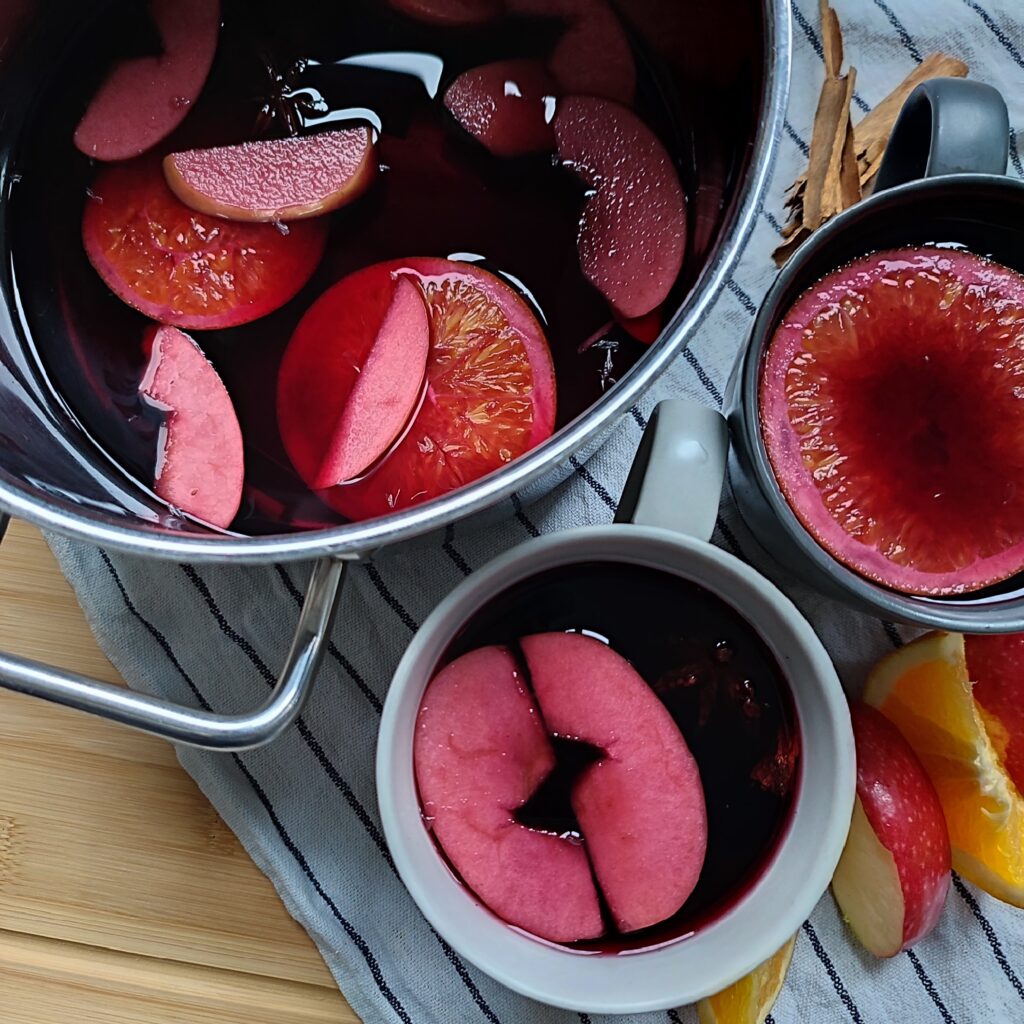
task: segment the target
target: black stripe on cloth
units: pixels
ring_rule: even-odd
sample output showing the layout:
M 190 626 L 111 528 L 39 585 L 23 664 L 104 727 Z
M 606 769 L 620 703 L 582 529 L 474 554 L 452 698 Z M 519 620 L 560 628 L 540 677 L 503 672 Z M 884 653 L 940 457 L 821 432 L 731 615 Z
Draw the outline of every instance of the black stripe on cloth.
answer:
M 339 790 L 381 853 L 392 872 L 397 876 L 397 871 L 383 836 L 351 788 L 331 761 L 301 716 L 295 723 L 299 733 L 332 782 Z M 275 679 L 267 666 L 245 638 L 240 636 L 227 621 L 205 583 L 192 566 L 180 567 L 199 592 L 226 637 L 242 650 L 259 673 L 273 686 Z M 453 965 L 474 1001 L 492 1024 L 501 1024 L 491 1009 L 460 958 L 443 938 L 431 928 L 445 955 Z M 400 617 L 404 616 L 413 622 L 413 632 L 418 627 L 396 599 L 394 609 Z
M 903 646 L 903 641 L 898 632 L 894 623 L 884 620 L 880 620 L 882 626 L 893 647 L 898 649 Z
M 749 295 L 736 283 L 734 279 L 731 278 L 726 281 L 726 288 L 738 299 L 745 310 L 752 316 L 757 315 L 757 307 Z
M 919 959 L 912 949 L 908 949 L 904 952 L 910 961 L 919 980 L 936 1007 L 945 1024 L 957 1024 L 956 1020 L 949 1012 L 932 981 L 924 970 Z
M 393 871 L 395 870 L 388 847 L 380 830 L 347 782 L 342 776 L 301 716 L 296 721 L 296 726 L 301 736 L 332 782 L 342 795 Z M 181 569 L 200 595 L 224 636 L 240 649 L 267 684 L 272 687 L 276 684 L 276 677 L 247 639 L 233 628 L 219 607 L 205 582 L 192 566 L 182 565 Z
M 1020 176 L 1024 176 L 1024 165 L 1022 165 L 1018 144 L 1018 138 L 1015 130 L 1011 127 L 1009 132 L 1010 142 L 1010 158 L 1014 168 Z
M 814 952 L 825 968 L 836 992 L 855 1024 L 865 1024 L 858 1008 L 841 979 L 831 959 L 822 944 L 815 930 L 809 920 L 802 926 L 810 941 Z
M 576 471 L 594 492 L 613 513 L 618 513 L 618 503 L 607 490 L 579 460 L 576 456 L 570 456 L 570 462 Z
M 541 536 L 541 533 L 526 514 L 520 498 L 516 494 L 512 494 L 511 499 L 516 518 L 532 537 L 537 538 Z
M 630 414 L 641 430 L 647 430 L 648 422 L 641 412 L 638 406 L 633 406 L 630 410 Z
M 398 616 L 404 625 L 414 634 L 419 627 L 416 622 L 400 603 L 385 584 L 379 570 L 372 564 L 368 563 L 365 567 L 368 576 L 379 594 Z
M 769 210 L 766 209 L 762 211 L 765 218 L 776 233 L 782 235 L 784 228 Z
M 805 157 L 809 156 L 809 146 L 796 131 L 788 119 L 784 119 L 784 129 L 786 133 L 802 153 Z
M 454 524 L 449 524 L 446 528 L 443 549 L 462 574 L 467 577 L 473 572 L 472 568 L 461 554 L 457 550 L 454 545 L 455 535 L 455 528 Z
M 694 371 L 699 380 L 718 406 L 721 407 L 724 400 L 722 394 L 691 349 L 688 348 L 684 350 L 684 357 Z
M 588 1014 L 580 1012 L 578 1014 L 581 1024 L 592 1024 L 592 1021 Z
M 1010 983 L 1020 998 L 1024 1002 L 1024 984 L 1008 962 L 1006 955 L 993 927 L 983 913 L 977 901 L 958 874 L 954 872 L 952 876 L 953 885 L 978 922 L 984 933 L 997 962 Z
M 328 642 L 328 652 L 337 663 L 355 683 L 357 687 L 377 713 L 381 715 L 383 708 L 382 701 L 370 688 L 354 667 L 342 653 L 333 640 Z M 300 610 L 304 602 L 304 597 L 295 585 L 285 568 L 280 565 L 274 565 L 275 570 L 279 578 L 296 605 Z
M 238 754 L 234 753 L 232 757 L 239 769 L 249 782 L 285 846 L 316 891 L 363 957 L 380 992 L 404 1024 L 412 1024 L 412 1019 L 386 981 L 379 963 L 366 941 L 342 913 L 326 891 L 309 864 L 283 825 L 266 794 L 252 775 Z M 130 615 L 143 626 L 165 654 L 171 664 L 187 685 L 201 707 L 208 712 L 214 710 L 178 660 L 166 637 L 140 613 L 130 598 L 116 569 L 106 553 L 100 549 L 99 554 Z
M 923 62 L 923 58 L 916 44 L 906 28 L 884 0 L 873 0 L 876 6 L 884 13 L 897 34 L 903 46 L 918 65 Z
M 820 59 L 824 62 L 824 53 L 822 44 L 813 28 L 797 6 L 795 0 L 791 0 L 791 8 L 794 18 Z M 872 108 L 854 91 L 853 96 L 854 102 L 860 107 L 863 112 L 867 112 Z
M 1011 39 L 990 14 L 978 3 L 973 0 L 963 0 L 963 2 L 977 14 L 1019 67 L 1024 69 L 1024 58 Z
M 677 1011 L 672 1009 L 667 1011 L 667 1016 L 671 1024 L 682 1024 L 682 1021 Z

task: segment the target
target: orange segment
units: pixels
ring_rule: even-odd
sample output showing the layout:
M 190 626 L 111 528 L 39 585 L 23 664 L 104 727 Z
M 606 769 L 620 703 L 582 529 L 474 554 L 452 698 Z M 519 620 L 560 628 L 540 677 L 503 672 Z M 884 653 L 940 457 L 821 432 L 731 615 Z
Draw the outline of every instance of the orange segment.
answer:
M 932 633 L 887 656 L 871 671 L 864 697 L 897 725 L 920 758 L 938 792 L 947 821 L 953 850 L 953 866 L 965 877 L 994 896 L 1024 908 L 1024 797 L 1011 781 L 998 750 L 1003 738 L 989 734 L 987 718 L 973 697 L 961 634 Z
M 700 1001 L 697 1005 L 699 1024 L 762 1024 L 774 1005 L 781 991 L 791 960 L 796 939 L 795 935 L 772 957 L 728 988 L 717 994 Z

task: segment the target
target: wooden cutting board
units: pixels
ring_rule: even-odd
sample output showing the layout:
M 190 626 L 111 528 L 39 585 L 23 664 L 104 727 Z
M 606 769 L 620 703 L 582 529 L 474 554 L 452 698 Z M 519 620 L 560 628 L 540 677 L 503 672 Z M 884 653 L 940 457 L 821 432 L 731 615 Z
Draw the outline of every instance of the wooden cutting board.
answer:
M 6 1024 L 130 1022 L 134 1024 L 282 1024 L 358 1024 L 310 939 L 288 914 L 273 889 L 180 766 L 166 743 L 52 705 L 0 690 L 0 1018 Z M 0 648 L 119 683 L 118 675 L 96 646 L 72 592 L 37 530 L 15 522 L 0 548 Z

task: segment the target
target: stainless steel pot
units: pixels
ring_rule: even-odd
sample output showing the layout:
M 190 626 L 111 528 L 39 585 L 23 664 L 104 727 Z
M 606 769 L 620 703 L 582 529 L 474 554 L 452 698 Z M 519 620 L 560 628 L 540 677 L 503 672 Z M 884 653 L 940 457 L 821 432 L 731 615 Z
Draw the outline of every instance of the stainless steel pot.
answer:
M 85 710 L 181 743 L 221 750 L 246 749 L 269 741 L 295 719 L 314 677 L 332 624 L 347 565 L 387 545 L 416 538 L 517 496 L 524 502 L 549 491 L 567 476 L 569 456 L 590 457 L 622 417 L 684 348 L 734 268 L 763 201 L 788 99 L 791 50 L 790 6 L 783 0 L 751 0 L 749 9 L 761 55 L 760 80 L 746 83 L 754 97 L 749 127 L 721 124 L 716 131 L 742 131 L 741 159 L 715 228 L 716 239 L 686 298 L 657 343 L 614 388 L 542 446 L 497 473 L 434 502 L 381 519 L 313 532 L 254 538 L 218 535 L 177 517 L 129 479 L 92 440 L 44 376 L 23 323 L 9 252 L 8 210 L 16 199 L 17 177 L 12 154 L 51 51 L 37 49 L 37 39 L 52 32 L 54 20 L 66 19 L 70 34 L 75 19 L 96 10 L 69 0 L 16 0 L 0 16 L 0 127 L 0 297 L 0 536 L 8 513 L 69 537 L 125 553 L 172 561 L 265 563 L 317 559 L 293 645 L 269 702 L 249 714 L 230 717 L 173 705 L 17 657 L 0 654 L 0 686 Z M 694 0 L 686 14 L 708 19 L 723 38 L 735 31 L 722 0 Z M 716 64 L 699 87 L 710 91 L 721 86 L 712 79 L 723 70 Z M 699 60 L 703 34 L 695 31 L 694 51 L 684 59 Z

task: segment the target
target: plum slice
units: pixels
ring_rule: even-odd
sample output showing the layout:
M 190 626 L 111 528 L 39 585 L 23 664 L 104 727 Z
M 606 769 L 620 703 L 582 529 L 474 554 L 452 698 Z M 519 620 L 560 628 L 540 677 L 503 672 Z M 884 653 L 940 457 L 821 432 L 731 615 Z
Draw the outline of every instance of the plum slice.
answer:
M 414 744 L 414 766 L 424 816 L 440 845 L 464 881 L 501 919 L 551 941 L 566 943 L 599 937 L 604 931 L 600 905 L 584 848 L 553 834 L 533 830 L 517 822 L 515 815 L 555 767 L 555 758 L 535 704 L 521 678 L 514 658 L 506 648 L 488 647 L 469 653 L 444 668 L 430 683 L 420 708 Z
M 346 402 L 369 355 L 393 299 L 396 278 L 405 277 L 421 291 L 430 321 L 431 343 L 427 362 L 425 396 L 404 437 L 368 476 L 321 493 L 326 502 L 352 520 L 365 520 L 432 500 L 500 468 L 549 438 L 555 425 L 556 397 L 553 363 L 542 328 L 524 300 L 503 280 L 473 265 L 434 258 L 413 258 L 374 265 L 351 274 L 319 297 L 298 325 L 285 353 L 278 379 L 278 423 L 285 448 L 300 477 L 315 488 Z
M 496 156 L 509 157 L 554 150 L 555 142 L 552 120 L 554 116 L 557 91 L 556 83 L 538 60 L 521 59 L 495 62 L 463 73 L 449 88 L 445 97 L 446 106 L 463 127 Z
M 329 445 L 328 452 L 314 485 L 316 489 L 326 489 L 353 479 L 363 473 L 385 454 L 398 438 L 414 413 L 422 394 L 430 343 L 430 326 L 421 288 L 406 277 L 398 277 L 392 300 L 370 350 L 348 397 Z
M 186 151 L 167 155 L 163 165 L 167 182 L 177 197 L 191 209 L 236 221 L 281 222 L 317 216 L 355 201 L 372 185 L 377 169 L 375 146 L 369 126 L 337 129 L 309 136 L 247 142 L 237 145 Z
M 389 0 L 392 7 L 401 12 L 418 20 L 441 26 L 455 27 L 474 26 L 485 24 L 498 18 L 502 12 L 502 0 Z
M 609 100 L 576 96 L 561 100 L 554 124 L 560 159 L 593 191 L 583 209 L 579 238 L 579 255 L 584 274 L 607 299 L 620 317 L 629 320 L 643 317 L 665 301 L 679 276 L 685 251 L 687 219 L 684 196 L 672 159 L 656 136 L 631 110 Z
M 160 326 L 149 329 L 143 344 L 149 360 L 138 390 L 145 400 L 164 414 L 155 477 L 155 491 L 168 504 L 200 520 L 226 530 L 238 512 L 243 490 L 244 464 L 242 435 L 232 401 L 219 375 L 191 337 L 174 327 Z
M 212 65 L 217 45 L 220 21 L 220 0 L 149 0 L 149 11 L 162 39 L 164 51 L 160 56 L 124 60 L 113 68 L 91 101 L 74 134 L 75 145 L 85 155 L 103 161 L 127 160 L 144 153 L 165 138 L 180 124 L 202 91 Z
M 235 223 L 189 209 L 173 195 L 165 180 L 160 161 L 151 155 L 104 168 L 90 187 L 81 226 L 86 254 L 103 281 L 122 301 L 155 320 L 182 328 L 206 330 L 232 327 L 258 319 L 288 302 L 308 280 L 319 262 L 326 240 L 326 223 L 321 220 L 302 221 L 289 226 L 286 234 L 269 224 Z
M 626 660 L 601 641 L 579 634 L 551 633 L 528 637 L 521 641 L 536 698 L 549 733 L 581 740 L 605 751 L 605 757 L 587 769 L 576 781 L 571 799 L 597 880 L 619 929 L 626 934 L 660 923 L 678 912 L 697 884 L 707 846 L 707 815 L 699 770 L 676 723 L 646 682 Z
M 973 592 L 1024 571 L 1024 407 L 1019 384 L 1024 371 L 1024 276 L 966 251 L 926 246 L 871 254 L 833 272 L 803 293 L 783 319 L 768 347 L 759 388 L 761 434 L 775 477 L 793 512 L 816 541 L 838 561 L 878 584 L 912 594 L 951 595 Z
M 509 11 L 517 15 L 543 17 L 559 17 L 565 24 L 565 29 L 548 59 L 546 66 L 565 95 L 585 95 L 613 100 L 628 106 L 634 102 L 636 90 L 636 65 L 631 46 L 618 16 L 606 0 L 508 0 Z

